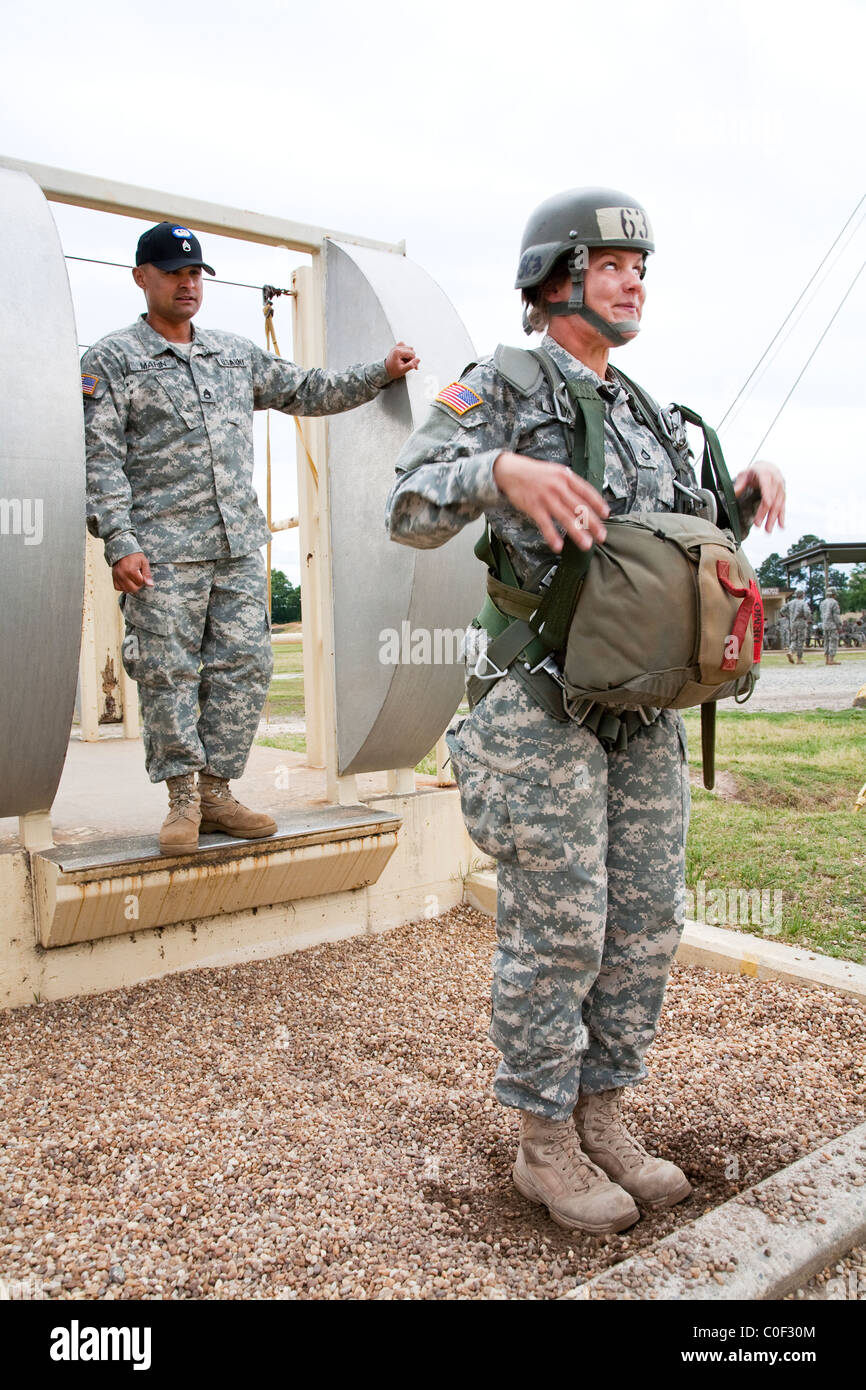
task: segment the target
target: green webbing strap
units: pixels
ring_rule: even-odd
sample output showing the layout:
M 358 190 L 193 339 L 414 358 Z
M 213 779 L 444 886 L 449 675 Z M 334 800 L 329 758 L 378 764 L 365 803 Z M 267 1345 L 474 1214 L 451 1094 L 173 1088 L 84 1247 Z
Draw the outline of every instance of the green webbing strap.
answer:
M 678 480 L 691 486 L 691 473 L 672 440 L 661 426 L 658 407 L 655 401 L 645 393 L 643 389 L 619 368 L 611 366 L 612 374 L 626 390 L 646 426 L 665 450 L 671 461 Z
M 487 579 L 488 603 L 490 599 L 499 611 L 509 617 L 528 621 L 538 606 L 540 600 L 538 593 L 527 589 L 519 589 L 500 582 L 492 575 L 488 574 Z
M 675 406 L 687 421 L 700 428 L 704 436 L 705 445 L 702 459 L 701 476 L 701 486 L 717 493 L 721 492 L 730 527 L 738 546 L 742 544 L 742 534 L 736 498 L 717 434 L 697 413 L 682 405 Z
M 499 673 L 504 673 L 529 643 L 538 641 L 528 623 L 518 619 L 510 620 L 499 614 L 488 597 L 479 617 L 479 624 L 490 634 L 499 622 L 507 625 L 497 633 L 487 647 L 485 657 L 480 660 L 482 675 L 468 674 L 466 682 L 467 698 L 472 709 L 483 698 L 493 681 L 499 679 Z
M 557 651 L 564 647 L 578 594 L 590 562 L 592 550 L 581 550 L 570 537 L 566 537 L 554 579 L 532 622 L 532 626 L 550 651 Z M 568 394 L 575 406 L 573 433 L 572 470 L 602 493 L 604 481 L 604 404 L 594 387 L 587 381 L 571 380 L 566 383 Z
M 504 583 L 514 588 L 521 588 L 512 565 L 506 548 L 496 534 L 490 530 L 489 524 L 486 523 L 484 532 L 474 546 L 474 554 L 487 566 L 489 571 Z

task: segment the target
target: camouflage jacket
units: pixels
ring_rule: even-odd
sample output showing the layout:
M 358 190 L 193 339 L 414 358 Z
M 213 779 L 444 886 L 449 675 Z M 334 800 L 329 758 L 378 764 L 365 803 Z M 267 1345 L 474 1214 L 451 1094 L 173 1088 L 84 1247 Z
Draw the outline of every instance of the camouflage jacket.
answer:
M 462 375 L 460 382 L 479 398 L 463 413 L 437 398 L 426 421 L 411 435 L 396 462 L 398 477 L 387 502 L 387 527 L 393 540 L 422 548 L 437 547 L 485 512 L 490 526 L 506 546 L 518 578 L 523 581 L 539 564 L 556 560 L 533 521 L 510 504 L 493 480 L 493 466 L 500 452 L 511 451 L 538 459 L 570 464 L 564 429 L 557 416 L 550 386 L 545 376 L 530 395 L 523 395 L 500 375 L 490 357 Z M 547 335 L 542 344 L 566 378 L 590 380 L 605 401 L 605 469 L 603 494 L 613 515 L 636 511 L 674 510 L 674 466 L 669 455 L 650 430 L 639 422 L 620 383 L 604 381 Z M 681 455 L 691 466 L 686 444 Z
M 194 328 L 192 346 L 171 344 L 149 326 L 142 317 L 132 325 L 100 340 L 82 357 L 87 465 L 87 525 L 91 533 L 103 540 L 108 564 L 140 550 L 152 561 L 183 561 L 237 557 L 253 552 L 270 538 L 253 486 L 253 410 L 274 408 L 289 414 L 309 416 L 338 413 L 370 401 L 390 380 L 383 362 L 351 367 L 341 372 L 304 368 L 268 353 L 243 336 Z
M 812 613 L 808 604 L 805 600 L 793 599 L 788 602 L 788 619 L 792 623 L 800 621 L 807 623 L 812 621 Z
M 831 627 L 838 627 L 841 620 L 841 613 L 838 601 L 834 598 L 825 598 L 821 603 L 820 607 L 821 623 L 824 628 Z

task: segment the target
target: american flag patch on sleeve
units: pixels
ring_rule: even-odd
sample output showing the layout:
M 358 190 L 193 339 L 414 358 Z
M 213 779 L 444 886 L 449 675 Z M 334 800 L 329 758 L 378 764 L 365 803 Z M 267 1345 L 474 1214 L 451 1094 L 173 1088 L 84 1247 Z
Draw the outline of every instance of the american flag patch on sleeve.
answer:
M 87 374 L 82 374 L 82 390 L 84 395 L 91 396 L 93 395 L 99 380 L 98 376 Z
M 459 382 L 454 382 L 445 388 L 435 397 L 435 401 L 443 403 L 461 416 L 479 405 L 483 403 L 482 398 L 470 388 Z

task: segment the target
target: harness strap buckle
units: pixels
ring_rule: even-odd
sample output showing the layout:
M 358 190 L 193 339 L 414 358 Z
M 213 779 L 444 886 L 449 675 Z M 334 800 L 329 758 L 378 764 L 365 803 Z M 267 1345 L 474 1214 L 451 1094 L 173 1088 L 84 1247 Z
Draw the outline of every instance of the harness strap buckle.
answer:
M 529 675 L 534 675 L 538 672 L 543 670 L 554 679 L 554 681 L 564 689 L 564 680 L 558 666 L 549 652 L 545 657 L 529 670 Z
M 479 655 L 473 670 L 474 677 L 482 681 L 489 681 L 496 680 L 505 676 L 508 672 L 499 668 L 489 657 L 485 649 Z M 485 663 L 492 668 L 489 672 L 485 672 L 480 669 L 483 663 Z

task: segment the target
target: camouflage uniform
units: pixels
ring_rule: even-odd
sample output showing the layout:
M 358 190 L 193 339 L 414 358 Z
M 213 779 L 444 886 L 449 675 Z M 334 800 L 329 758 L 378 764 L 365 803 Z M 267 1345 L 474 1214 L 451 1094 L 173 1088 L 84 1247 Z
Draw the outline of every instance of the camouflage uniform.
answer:
M 120 596 L 126 622 L 123 657 L 126 670 L 139 686 L 148 773 L 153 782 L 197 769 L 230 779 L 243 772 L 268 688 L 272 666 L 264 563 L 258 549 L 270 538 L 253 486 L 252 411 L 270 408 L 304 416 L 335 414 L 373 399 L 390 380 L 383 362 L 336 372 L 301 367 L 267 353 L 247 339 L 228 333 L 193 328 L 192 344 L 171 344 L 148 325 L 144 315 L 134 324 L 100 340 L 82 357 L 87 461 L 87 526 L 103 542 L 108 565 L 141 550 L 151 564 L 155 587 Z
M 786 601 L 780 608 L 778 614 L 778 621 L 781 644 L 783 650 L 789 649 L 791 636 L 790 627 L 790 623 L 788 615 L 789 604 Z
M 788 610 L 789 619 L 791 626 L 791 636 L 789 650 L 795 653 L 798 661 L 802 660 L 804 646 L 807 634 L 807 625 L 811 620 L 811 610 L 805 600 L 796 598 L 789 601 Z
M 557 720 L 536 701 L 521 679 L 517 662 L 448 738 L 467 828 L 478 846 L 498 861 L 498 909 L 490 1036 L 503 1055 L 493 1088 L 500 1102 L 556 1121 L 569 1117 L 579 1094 L 632 1085 L 646 1075 L 643 1059 L 655 1032 L 670 964 L 681 935 L 684 909 L 684 846 L 689 810 L 685 733 L 679 713 L 654 710 L 624 751 L 609 751 L 588 728 Z M 440 401 L 401 452 L 387 512 L 392 538 L 424 548 L 441 544 L 482 513 L 503 541 L 520 579 L 554 557 L 534 523 L 510 504 L 493 481 L 493 464 L 503 450 L 568 464 L 565 440 L 546 378 L 529 395 L 520 395 L 487 358 L 461 378 L 482 400 L 462 416 Z M 605 498 L 613 513 L 674 509 L 674 475 L 670 457 L 651 433 L 636 420 L 622 386 L 604 382 L 547 336 L 543 344 L 566 377 L 591 380 L 605 400 Z
M 834 598 L 825 598 L 820 606 L 825 656 L 832 660 L 836 657 L 839 639 L 839 626 L 841 618 L 841 613 L 838 601 Z

